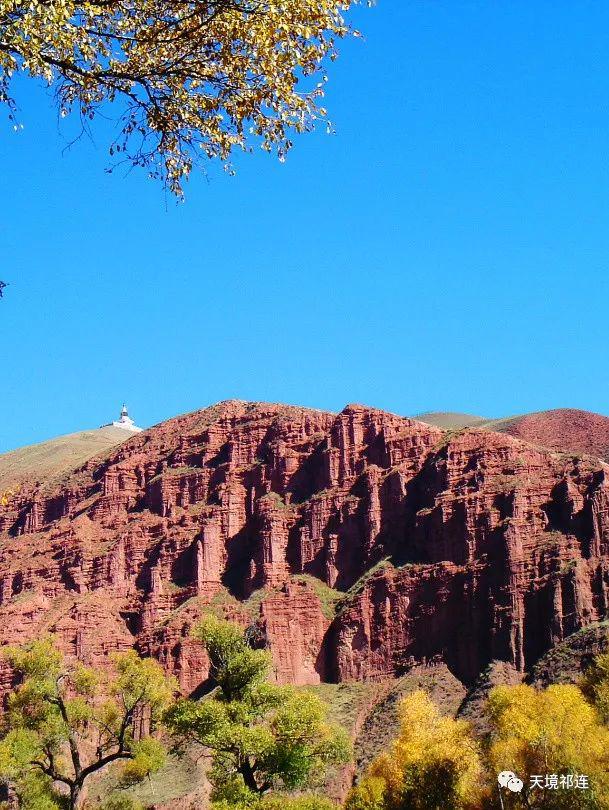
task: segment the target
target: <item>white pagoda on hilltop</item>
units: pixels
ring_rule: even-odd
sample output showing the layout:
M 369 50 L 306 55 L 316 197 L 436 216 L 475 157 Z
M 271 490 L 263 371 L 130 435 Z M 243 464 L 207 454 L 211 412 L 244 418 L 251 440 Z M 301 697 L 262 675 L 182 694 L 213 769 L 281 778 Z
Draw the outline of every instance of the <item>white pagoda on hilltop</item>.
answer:
M 119 419 L 101 427 L 116 427 L 131 432 L 136 433 L 144 431 L 141 427 L 136 426 L 133 420 L 129 416 L 127 408 L 125 404 L 123 404 Z

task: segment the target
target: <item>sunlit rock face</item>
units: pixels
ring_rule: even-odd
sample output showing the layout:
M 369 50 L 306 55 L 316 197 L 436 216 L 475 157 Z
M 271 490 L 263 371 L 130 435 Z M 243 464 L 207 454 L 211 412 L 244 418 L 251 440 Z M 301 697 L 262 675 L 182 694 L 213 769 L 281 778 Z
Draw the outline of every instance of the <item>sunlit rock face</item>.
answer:
M 443 661 L 460 680 L 469 685 L 491 660 L 502 661 L 523 672 L 547 649 L 576 630 L 607 616 L 609 596 L 609 467 L 595 458 L 564 455 L 506 435 L 476 428 L 450 433 L 426 424 L 362 406 L 347 406 L 339 415 L 301 408 L 231 401 L 138 432 L 100 459 L 93 459 L 69 475 L 23 486 L 0 507 L 0 611 L 4 642 L 20 642 L 46 631 L 56 633 L 64 649 L 101 668 L 113 651 L 133 647 L 160 660 L 187 693 L 196 693 L 208 675 L 205 654 L 188 633 L 203 611 L 213 609 L 250 628 L 257 642 L 272 649 L 275 680 L 305 684 L 326 680 L 381 679 L 405 672 L 415 664 Z M 0 686 L 8 684 L 9 674 L 0 672 Z

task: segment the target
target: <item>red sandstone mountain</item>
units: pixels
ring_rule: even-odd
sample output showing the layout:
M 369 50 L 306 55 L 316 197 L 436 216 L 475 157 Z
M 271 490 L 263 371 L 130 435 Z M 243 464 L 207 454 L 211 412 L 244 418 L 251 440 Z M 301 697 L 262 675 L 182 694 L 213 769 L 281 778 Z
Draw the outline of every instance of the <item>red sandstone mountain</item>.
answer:
M 348 406 L 339 415 L 283 406 L 229 402 L 163 423 L 134 437 L 65 477 L 27 484 L 0 510 L 0 611 L 4 643 L 21 641 L 45 631 L 55 631 L 68 651 L 101 666 L 112 651 L 133 646 L 156 657 L 178 677 L 185 692 L 195 692 L 208 673 L 204 655 L 187 637 L 193 622 L 209 606 L 245 623 L 254 622 L 273 652 L 277 680 L 304 683 L 386 678 L 406 672 L 416 662 L 444 662 L 458 679 L 469 686 L 491 660 L 504 661 L 521 671 L 530 668 L 542 653 L 573 632 L 607 616 L 609 595 L 609 465 L 541 449 L 511 436 L 474 428 L 452 435 L 430 425 L 361 406 Z
M 593 455 L 609 462 L 609 417 L 576 409 L 557 409 L 492 420 L 467 414 L 448 412 L 430 412 L 414 417 L 426 423 L 449 430 L 458 430 L 464 428 L 482 428 L 497 432 L 507 433 L 528 442 L 560 452 L 578 455 Z
M 490 429 L 501 431 L 526 441 L 562 452 L 597 456 L 605 460 L 609 460 L 609 418 L 602 415 L 575 409 L 556 409 L 488 423 Z

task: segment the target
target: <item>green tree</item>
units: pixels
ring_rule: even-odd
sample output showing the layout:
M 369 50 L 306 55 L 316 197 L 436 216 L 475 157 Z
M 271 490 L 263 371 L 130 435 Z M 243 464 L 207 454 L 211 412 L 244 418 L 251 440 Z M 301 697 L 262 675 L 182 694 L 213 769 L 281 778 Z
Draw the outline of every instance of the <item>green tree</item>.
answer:
M 208 652 L 213 690 L 200 701 L 180 700 L 168 711 L 166 721 L 181 743 L 195 742 L 208 750 L 212 758 L 211 780 L 214 787 L 212 799 L 233 805 L 248 804 L 272 790 L 301 788 L 310 783 L 312 775 L 321 776 L 329 765 L 348 761 L 349 745 L 345 734 L 327 721 L 327 709 L 318 697 L 309 692 L 289 686 L 277 686 L 266 681 L 271 661 L 266 651 L 250 649 L 240 628 L 213 616 L 207 616 L 194 632 Z
M 483 771 L 478 747 L 470 734 L 468 725 L 465 721 L 443 716 L 425 692 L 419 690 L 405 698 L 400 705 L 400 733 L 387 752 L 380 755 L 372 764 L 362 780 L 350 793 L 346 802 L 346 810 L 440 810 L 453 810 L 457 808 L 479 807 Z
M 541 691 L 526 685 L 496 687 L 489 696 L 488 711 L 492 726 L 491 763 L 496 774 L 507 769 L 514 772 L 526 783 L 521 796 L 506 794 L 503 801 L 506 807 L 528 807 L 534 810 L 606 810 L 609 806 L 609 730 L 601 724 L 597 712 L 585 699 L 581 691 L 575 685 L 553 685 Z M 590 778 L 590 790 L 567 788 L 549 789 L 529 788 L 530 775 L 566 775 L 583 774 Z
M 249 150 L 255 142 L 282 158 L 291 146 L 291 132 L 311 130 L 316 120 L 327 115 L 320 102 L 326 77 L 323 66 L 327 58 L 336 58 L 336 40 L 350 33 L 344 15 L 356 0 L 265 0 L 119 0 L 31 2 L 0 1 L 0 101 L 8 102 L 10 115 L 16 130 L 15 109 L 10 81 L 17 71 L 43 80 L 53 87 L 62 118 L 76 108 L 84 131 L 103 107 L 107 116 L 109 103 L 116 111 L 119 133 L 109 152 L 134 166 L 146 167 L 152 176 L 162 178 L 172 191 L 181 196 L 182 183 L 196 161 L 214 157 L 226 162 L 235 148 Z
M 159 665 L 150 659 L 140 659 L 134 651 L 115 656 L 115 675 L 105 681 L 89 668 L 67 661 L 50 639 L 3 651 L 22 681 L 9 696 L 7 711 L 3 717 L 0 738 L 0 775 L 15 786 L 22 808 L 46 810 L 65 806 L 72 810 L 81 806 L 83 786 L 89 777 L 117 761 L 126 761 L 128 779 L 142 778 L 163 764 L 164 757 L 162 743 L 152 737 L 163 713 L 170 704 L 175 686 L 164 675 Z M 142 725 L 143 720 L 150 731 L 139 739 L 134 736 L 135 723 Z

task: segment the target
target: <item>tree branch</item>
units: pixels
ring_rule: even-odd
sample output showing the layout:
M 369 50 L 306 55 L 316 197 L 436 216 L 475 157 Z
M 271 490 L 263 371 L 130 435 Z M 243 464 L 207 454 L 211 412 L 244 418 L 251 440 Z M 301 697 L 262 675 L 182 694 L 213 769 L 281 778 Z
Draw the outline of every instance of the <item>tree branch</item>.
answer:
M 81 763 L 80 754 L 76 737 L 71 726 L 67 710 L 63 699 L 59 693 L 56 697 L 49 697 L 48 700 L 51 704 L 56 705 L 59 711 L 66 728 L 69 746 L 76 779 L 78 780 L 81 770 Z

